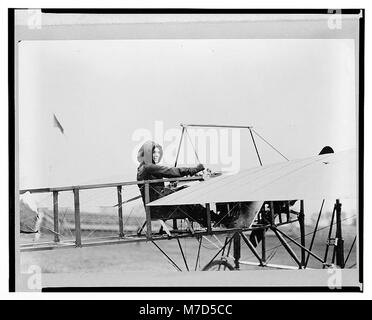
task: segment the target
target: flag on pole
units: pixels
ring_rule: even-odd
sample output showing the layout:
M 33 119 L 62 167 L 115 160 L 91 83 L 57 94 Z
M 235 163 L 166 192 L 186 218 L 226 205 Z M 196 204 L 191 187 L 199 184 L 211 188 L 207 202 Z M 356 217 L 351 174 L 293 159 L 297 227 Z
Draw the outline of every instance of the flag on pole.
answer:
M 61 132 L 63 134 L 64 134 L 64 130 L 61 124 L 57 118 L 55 114 L 53 114 L 53 126 L 58 128 Z

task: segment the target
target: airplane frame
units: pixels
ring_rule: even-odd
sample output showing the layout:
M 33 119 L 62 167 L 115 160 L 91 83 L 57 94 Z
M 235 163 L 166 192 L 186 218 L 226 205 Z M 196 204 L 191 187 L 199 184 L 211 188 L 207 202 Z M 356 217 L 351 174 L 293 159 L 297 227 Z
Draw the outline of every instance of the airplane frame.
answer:
M 122 203 L 123 186 L 144 185 L 146 204 L 150 202 L 149 192 L 151 184 L 162 182 L 180 182 L 201 181 L 205 179 L 201 176 L 194 177 L 166 178 L 153 180 L 129 181 L 114 183 L 96 184 L 49 188 L 27 189 L 20 190 L 20 195 L 26 192 L 35 193 L 53 193 L 53 225 L 54 241 L 37 244 L 20 244 L 20 251 L 23 252 L 96 246 L 114 244 L 120 244 L 138 242 L 152 242 L 174 267 L 181 272 L 181 268 L 155 243 L 161 240 L 177 239 L 187 271 L 189 267 L 182 249 L 179 239 L 194 237 L 198 239 L 199 245 L 196 261 L 198 263 L 200 255 L 200 248 L 203 237 L 223 234 L 227 234 L 225 243 L 214 257 L 205 266 L 202 270 L 207 270 L 211 267 L 217 265 L 219 271 L 223 264 L 225 270 L 232 266 L 226 260 L 225 254 L 227 247 L 229 257 L 232 242 L 234 246 L 234 269 L 239 269 L 240 264 L 254 265 L 264 267 L 293 269 L 293 266 L 270 265 L 266 260 L 266 231 L 272 231 L 286 251 L 295 262 L 298 269 L 306 269 L 311 256 L 320 262 L 323 268 L 336 265 L 344 269 L 347 260 L 355 243 L 355 238 L 346 259 L 344 257 L 344 242 L 342 234 L 341 204 L 338 198 L 335 203 L 324 258 L 319 257 L 312 250 L 322 209 L 320 211 L 316 226 L 313 232 L 313 236 L 309 249 L 305 246 L 304 200 L 300 200 L 300 212 L 295 212 L 289 208 L 289 200 L 284 217 L 282 212 L 275 212 L 274 201 L 266 202 L 269 206 L 269 219 L 264 213 L 262 207 L 257 218 L 257 223 L 248 228 L 214 228 L 211 222 L 210 203 L 205 203 L 205 210 L 207 226 L 201 230 L 196 231 L 190 227 L 186 230 L 178 230 L 176 219 L 173 219 L 173 230 L 167 229 L 163 223 L 161 232 L 154 234 L 152 228 L 151 207 L 146 205 L 146 222 L 136 234 L 124 234 Z M 80 190 L 98 189 L 101 188 L 116 188 L 118 203 L 118 235 L 114 237 L 103 237 L 86 240 L 82 239 L 80 204 Z M 74 210 L 75 240 L 65 241 L 60 241 L 59 224 L 59 207 L 58 202 L 59 192 L 72 191 L 74 196 Z M 262 163 L 253 134 L 253 132 L 287 160 L 288 159 L 249 126 L 209 125 L 181 124 L 182 132 L 175 162 L 176 167 L 184 134 L 186 133 L 187 127 L 212 127 L 245 128 L 249 130 L 260 166 Z M 282 225 L 299 222 L 300 230 L 300 243 L 278 228 Z M 254 230 L 262 231 L 261 256 L 245 234 Z M 240 253 L 241 239 L 256 258 L 258 262 L 240 261 L 241 251 Z M 299 259 L 296 254 L 286 240 L 300 248 L 301 254 Z M 331 245 L 334 249 L 331 263 L 327 263 L 328 253 Z M 336 224 L 336 235 L 332 238 L 332 227 Z M 146 235 L 141 234 L 143 229 L 146 224 Z M 222 258 L 216 259 L 220 253 Z M 134 200 L 138 197 L 126 201 Z

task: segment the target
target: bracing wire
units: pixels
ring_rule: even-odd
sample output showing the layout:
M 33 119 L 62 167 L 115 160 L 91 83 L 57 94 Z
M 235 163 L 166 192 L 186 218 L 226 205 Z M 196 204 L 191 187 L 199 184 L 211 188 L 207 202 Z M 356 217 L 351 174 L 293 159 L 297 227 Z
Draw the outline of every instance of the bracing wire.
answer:
M 267 256 L 266 262 L 270 262 L 274 257 L 276 254 L 278 250 L 282 245 L 280 245 L 275 248 L 269 249 L 272 250 L 271 254 L 269 254 L 268 258 Z M 294 224 L 291 224 L 290 228 L 288 232 L 290 233 L 292 232 L 294 228 Z
M 188 131 L 185 128 L 185 132 L 193 149 L 196 159 L 199 164 L 201 163 L 198 156 L 196 149 L 192 141 L 190 136 L 189 135 Z
M 265 250 L 266 253 L 279 248 L 283 246 L 284 245 L 280 244 L 276 246 Z M 344 221 L 354 218 L 357 215 L 352 215 L 352 216 L 342 219 L 341 222 Z M 331 225 L 329 225 L 326 226 L 321 228 L 320 228 L 317 230 L 318 232 L 322 230 L 327 229 L 331 227 Z M 306 237 L 313 234 L 315 232 L 313 231 L 306 234 L 305 233 L 305 237 Z M 301 238 L 299 235 L 298 237 L 294 238 L 293 239 L 293 240 L 297 240 Z M 254 257 L 253 253 L 246 258 L 250 258 Z M 335 225 L 338 223 L 336 222 L 335 221 L 332 225 Z
M 259 134 L 258 135 L 257 131 L 252 128 L 253 129 L 249 129 L 251 130 L 262 140 L 267 144 L 274 150 L 278 153 L 285 159 L 288 161 L 290 160 L 284 155 L 276 148 L 264 138 Z

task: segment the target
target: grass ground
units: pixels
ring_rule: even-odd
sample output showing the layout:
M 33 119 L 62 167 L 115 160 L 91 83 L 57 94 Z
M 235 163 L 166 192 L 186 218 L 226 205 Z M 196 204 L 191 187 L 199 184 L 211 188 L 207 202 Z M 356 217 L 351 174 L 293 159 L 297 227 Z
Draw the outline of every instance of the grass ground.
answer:
M 26 272 L 31 265 L 38 265 L 44 273 L 112 273 L 132 271 L 167 271 L 172 272 L 176 270 L 165 258 L 157 248 L 150 242 L 133 243 L 83 248 L 54 250 L 37 252 L 23 252 L 20 257 L 21 263 L 21 272 Z M 282 246 L 279 241 L 272 233 L 268 233 L 266 245 L 267 250 L 266 254 L 270 259 L 270 263 L 277 264 L 283 264 L 295 266 L 294 262 Z M 201 249 L 200 267 L 205 266 L 218 250 L 212 242 L 218 245 L 225 240 L 222 235 L 218 238 L 208 237 L 211 242 L 205 239 Z M 185 265 L 176 240 L 164 240 L 157 243 L 181 268 L 185 270 Z M 198 245 L 197 239 L 192 238 L 180 240 L 190 269 L 194 269 Z M 324 229 L 318 232 L 312 251 L 323 258 L 325 252 L 328 229 Z M 356 233 L 355 226 L 345 226 L 342 231 L 345 242 L 345 258 L 348 253 Z M 255 261 L 254 256 L 242 241 L 241 260 Z M 355 267 L 356 261 L 356 247 L 355 245 L 346 264 L 347 268 Z M 318 261 L 311 257 L 308 266 L 312 268 L 321 268 L 322 266 Z M 299 235 L 298 228 L 287 230 L 293 238 Z M 300 251 L 296 246 L 291 245 L 295 252 L 300 256 Z M 306 239 L 307 248 L 311 240 L 311 234 Z M 251 269 L 254 267 L 241 265 L 241 269 Z M 332 256 L 332 250 L 329 251 L 329 261 Z M 311 232 L 310 226 L 306 231 Z

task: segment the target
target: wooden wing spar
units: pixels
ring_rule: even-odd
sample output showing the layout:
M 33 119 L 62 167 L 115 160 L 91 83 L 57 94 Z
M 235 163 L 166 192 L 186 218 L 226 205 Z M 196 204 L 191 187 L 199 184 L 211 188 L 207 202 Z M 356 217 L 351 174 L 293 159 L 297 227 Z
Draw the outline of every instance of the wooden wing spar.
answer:
M 297 199 L 355 199 L 357 194 L 357 177 L 356 170 L 357 162 L 355 149 L 336 153 L 320 155 L 312 157 L 243 170 L 233 175 L 214 178 L 199 184 L 194 185 L 147 204 L 153 206 L 181 205 L 232 202 L 261 201 L 273 201 Z

